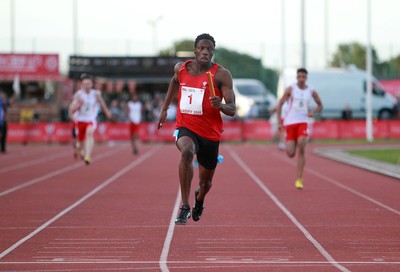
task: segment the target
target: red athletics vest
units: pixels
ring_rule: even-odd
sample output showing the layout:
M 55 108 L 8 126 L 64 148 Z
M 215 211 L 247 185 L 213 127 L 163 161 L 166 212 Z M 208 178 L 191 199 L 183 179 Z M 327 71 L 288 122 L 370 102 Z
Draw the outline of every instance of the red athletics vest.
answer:
M 220 110 L 212 106 L 209 99 L 211 95 L 209 87 L 207 83 L 207 73 L 197 76 L 192 76 L 187 72 L 186 65 L 193 60 L 189 60 L 184 63 L 179 71 L 178 78 L 180 85 L 178 95 L 178 104 L 176 128 L 184 127 L 194 132 L 200 136 L 209 140 L 216 141 L 220 141 L 222 132 L 222 120 Z M 214 64 L 209 70 L 214 77 L 219 66 L 218 64 Z M 213 78 L 215 93 L 218 96 L 222 99 L 222 95 Z

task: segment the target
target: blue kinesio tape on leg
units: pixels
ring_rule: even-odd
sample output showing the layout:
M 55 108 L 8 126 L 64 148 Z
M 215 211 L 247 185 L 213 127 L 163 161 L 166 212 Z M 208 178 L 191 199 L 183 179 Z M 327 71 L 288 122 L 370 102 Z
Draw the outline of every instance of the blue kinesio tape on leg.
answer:
M 179 133 L 179 131 L 180 130 L 176 129 L 173 134 L 173 137 L 175 137 L 175 141 L 177 141 Z

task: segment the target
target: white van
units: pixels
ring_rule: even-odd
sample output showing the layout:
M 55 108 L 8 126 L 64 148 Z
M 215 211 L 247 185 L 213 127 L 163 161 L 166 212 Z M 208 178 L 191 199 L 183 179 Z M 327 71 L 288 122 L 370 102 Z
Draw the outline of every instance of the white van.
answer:
M 347 69 L 334 68 L 326 70 L 312 70 L 308 71 L 308 76 L 307 85 L 311 86 L 318 92 L 323 104 L 323 110 L 318 115 L 324 119 L 340 119 L 342 116 L 342 112 L 345 107 L 350 107 L 352 113 L 352 117 L 358 119 L 366 117 L 366 84 L 367 72 L 351 67 Z M 381 119 L 389 119 L 395 116 L 397 103 L 395 97 L 385 92 L 379 83 L 377 79 L 373 77 L 372 104 L 373 117 Z M 279 79 L 277 93 L 279 98 L 282 96 L 286 87 L 296 82 L 296 69 L 286 69 Z M 312 100 L 311 108 L 315 107 L 314 101 Z
M 238 117 L 243 118 L 254 117 L 265 118 L 269 118 L 269 112 L 270 108 L 274 106 L 277 102 L 276 98 L 265 86 L 260 80 L 254 79 L 242 78 L 244 79 L 233 79 L 233 89 L 235 93 L 237 108 L 237 113 Z

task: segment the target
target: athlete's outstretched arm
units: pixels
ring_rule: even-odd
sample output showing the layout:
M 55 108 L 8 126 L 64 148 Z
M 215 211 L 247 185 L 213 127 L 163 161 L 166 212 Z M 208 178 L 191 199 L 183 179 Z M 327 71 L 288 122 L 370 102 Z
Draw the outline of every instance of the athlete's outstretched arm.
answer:
M 160 129 L 165 121 L 167 116 L 167 111 L 174 98 L 175 98 L 179 90 L 179 82 L 178 77 L 179 71 L 183 63 L 181 62 L 180 62 L 175 65 L 174 70 L 174 75 L 171 79 L 169 85 L 167 93 L 166 98 L 161 109 L 159 119 L 158 125 L 158 129 Z

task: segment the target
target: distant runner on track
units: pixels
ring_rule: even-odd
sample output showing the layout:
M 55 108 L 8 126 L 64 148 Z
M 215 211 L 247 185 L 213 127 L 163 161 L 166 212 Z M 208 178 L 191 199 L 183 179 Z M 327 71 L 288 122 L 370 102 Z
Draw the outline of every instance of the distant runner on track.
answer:
M 85 163 L 89 165 L 91 161 L 91 155 L 94 145 L 94 134 L 97 124 L 97 117 L 101 106 L 104 113 L 108 119 L 113 118 L 103 99 L 99 90 L 93 89 L 93 82 L 92 77 L 86 74 L 82 74 L 81 79 L 82 80 L 81 89 L 76 92 L 70 107 L 69 116 L 74 116 L 78 132 L 78 139 L 77 146 L 79 154 L 83 158 Z M 74 115 L 76 111 L 78 113 L 75 115 Z
M 277 106 L 277 115 L 279 122 L 279 130 L 286 129 L 286 149 L 287 155 L 291 158 L 295 156 L 297 150 L 298 155 L 295 187 L 298 189 L 303 189 L 303 172 L 306 160 L 305 155 L 305 151 L 308 133 L 308 121 L 309 117 L 314 117 L 314 115 L 322 110 L 323 106 L 320 98 L 316 90 L 306 84 L 308 72 L 304 67 L 297 70 L 297 83 L 293 84 L 286 89 L 284 94 L 280 99 Z M 284 121 L 281 120 L 282 116 L 282 107 L 286 100 L 288 103 L 288 109 Z M 312 98 L 317 103 L 317 107 L 310 111 L 308 106 Z

